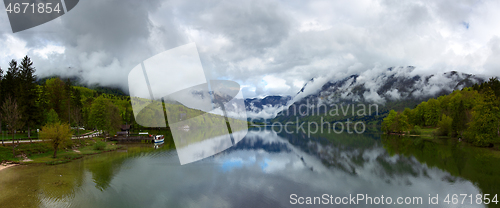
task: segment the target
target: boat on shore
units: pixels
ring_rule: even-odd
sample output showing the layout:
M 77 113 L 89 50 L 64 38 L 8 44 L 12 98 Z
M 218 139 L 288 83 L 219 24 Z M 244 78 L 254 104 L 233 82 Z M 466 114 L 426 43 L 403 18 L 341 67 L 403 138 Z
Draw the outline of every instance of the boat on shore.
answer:
M 159 143 L 164 142 L 164 136 L 162 135 L 155 135 L 153 138 L 153 142 L 155 143 Z

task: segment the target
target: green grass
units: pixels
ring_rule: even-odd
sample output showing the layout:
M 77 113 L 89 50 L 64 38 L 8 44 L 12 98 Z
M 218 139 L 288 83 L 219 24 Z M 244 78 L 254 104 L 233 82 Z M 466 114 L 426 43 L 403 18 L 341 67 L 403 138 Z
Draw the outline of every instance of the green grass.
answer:
M 77 131 L 78 130 L 72 130 L 74 136 L 78 136 L 89 133 L 90 132 L 92 132 L 92 130 L 79 130 L 79 135 Z
M 16 133 L 14 137 L 16 141 L 19 140 L 29 140 L 27 131 L 24 133 Z M 4 134 L 0 135 L 0 141 L 2 137 L 4 140 L 5 141 L 11 141 L 12 143 L 12 134 L 8 133 L 7 131 L 3 131 L 3 133 Z M 78 135 L 77 134 L 77 130 L 72 130 L 74 136 L 77 136 L 82 135 L 88 133 L 93 131 L 91 130 L 80 130 Z M 38 135 L 36 131 L 31 131 L 31 133 L 30 135 L 32 140 L 34 140 L 38 139 Z
M 12 153 L 12 148 L 7 146 L 7 147 L 0 146 L 0 162 L 7 161 L 11 161 L 18 162 L 19 160 L 19 159 L 14 157 Z
M 435 128 L 427 128 L 423 127 L 421 130 L 421 136 L 432 137 L 434 136 L 433 132 L 437 129 Z
M 24 140 L 29 140 L 28 137 L 28 133 L 19 133 L 19 132 L 15 134 L 15 140 L 19 140 L 17 139 Z M 12 134 L 10 134 L 6 131 L 3 131 L 3 134 L 0 135 L 0 139 L 3 138 L 5 142 L 6 141 L 12 141 Z M 32 131 L 30 137 L 31 135 L 31 139 L 37 139 L 37 133 L 36 131 Z
M 56 158 L 53 158 L 53 148 L 50 143 L 46 142 L 28 143 L 21 143 L 15 150 L 17 156 L 23 154 L 33 161 L 25 162 L 23 163 L 43 163 L 51 165 L 65 163 L 82 157 L 86 155 L 102 153 L 103 152 L 115 150 L 121 148 L 116 142 L 104 142 L 102 138 L 89 139 L 73 140 L 64 145 L 60 145 Z M 0 161 L 4 161 L 21 162 L 22 158 L 12 156 L 12 146 L 0 146 Z M 102 148 L 97 149 L 93 146 L 97 143 L 100 144 Z M 79 146 L 78 151 L 81 152 L 76 152 L 72 149 Z
M 49 165 L 53 165 L 60 164 L 72 161 L 72 160 L 81 158 L 86 155 L 90 155 L 118 149 L 120 146 L 114 144 L 114 142 L 107 142 L 105 148 L 101 150 L 95 150 L 93 145 L 85 146 L 78 149 L 81 152 L 76 152 L 71 149 L 69 150 L 59 150 L 56 158 L 53 158 L 53 151 L 47 151 L 46 153 L 42 154 L 29 158 L 33 160 L 33 161 L 27 163 L 44 163 Z

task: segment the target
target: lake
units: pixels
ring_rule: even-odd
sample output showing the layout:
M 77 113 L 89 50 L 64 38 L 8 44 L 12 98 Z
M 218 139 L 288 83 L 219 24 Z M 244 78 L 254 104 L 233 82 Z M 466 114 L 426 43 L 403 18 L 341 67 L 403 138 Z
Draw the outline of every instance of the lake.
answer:
M 490 194 L 489 199 L 500 192 L 500 176 L 498 152 L 473 147 L 451 139 L 424 139 L 417 137 L 402 137 L 377 134 L 316 134 L 309 137 L 305 134 L 278 134 L 268 129 L 259 131 L 250 129 L 245 137 L 234 146 L 213 156 L 181 166 L 176 150 L 160 146 L 157 150 L 150 144 L 128 144 L 126 149 L 87 157 L 60 165 L 32 165 L 11 167 L 0 172 L 0 207 L 305 207 L 332 207 L 339 203 L 346 207 L 385 207 L 390 202 L 393 207 L 411 206 L 416 207 L 498 207 L 494 204 L 484 205 L 482 198 L 480 205 L 476 203 L 477 194 Z M 448 194 L 449 204 L 445 201 Z M 429 200 L 438 204 L 430 204 Z

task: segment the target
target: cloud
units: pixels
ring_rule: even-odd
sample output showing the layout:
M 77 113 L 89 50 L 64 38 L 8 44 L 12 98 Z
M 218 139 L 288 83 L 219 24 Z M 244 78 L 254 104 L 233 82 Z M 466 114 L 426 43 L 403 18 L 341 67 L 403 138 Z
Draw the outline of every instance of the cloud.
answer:
M 127 73 L 141 61 L 166 50 L 192 42 L 197 44 L 203 66 L 209 78 L 234 80 L 243 86 L 251 86 L 245 91 L 245 96 L 260 96 L 274 94 L 294 95 L 303 87 L 298 83 L 305 83 L 312 78 L 337 79 L 353 74 L 361 74 L 369 69 L 411 65 L 416 67 L 413 73 L 430 74 L 455 70 L 474 74 L 499 75 L 500 28 L 495 26 L 499 17 L 500 1 L 426 1 L 363 0 L 334 2 L 321 0 L 302 2 L 265 1 L 206 1 L 202 2 L 157 0 L 145 2 L 126 0 L 82 1 L 71 11 L 58 19 L 28 30 L 12 34 L 6 14 L 0 14 L 0 26 L 1 38 L 0 67 L 7 68 L 9 59 L 18 59 L 27 54 L 33 58 L 39 76 L 53 75 L 80 76 L 87 82 L 119 86 L 127 90 Z M 261 83 L 264 77 L 280 78 L 279 87 L 272 87 Z

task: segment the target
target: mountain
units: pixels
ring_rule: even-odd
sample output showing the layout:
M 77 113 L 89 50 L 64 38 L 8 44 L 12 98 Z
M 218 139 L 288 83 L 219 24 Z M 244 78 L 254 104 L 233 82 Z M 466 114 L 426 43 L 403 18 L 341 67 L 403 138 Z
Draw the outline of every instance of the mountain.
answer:
M 344 78 L 336 80 L 328 80 L 312 79 L 299 91 L 289 104 L 287 110 L 281 112 L 276 119 L 280 121 L 293 121 L 295 117 L 288 115 L 294 110 L 298 109 L 302 105 L 312 109 L 319 109 L 324 113 L 326 109 L 317 106 L 325 106 L 330 110 L 332 105 L 342 106 L 340 105 L 377 104 L 379 107 L 378 113 L 383 114 L 388 110 L 392 109 L 401 110 L 407 107 L 413 108 L 417 104 L 428 99 L 451 93 L 454 90 L 459 90 L 465 87 L 470 87 L 476 83 L 481 83 L 485 81 L 485 77 L 453 71 L 441 74 L 425 75 L 420 75 L 413 72 L 415 67 L 410 66 L 406 67 L 390 68 L 379 72 L 367 71 L 360 74 L 354 74 Z M 334 120 L 350 116 L 334 117 Z M 381 118 L 373 118 L 376 120 Z
M 410 66 L 405 68 L 401 67 L 397 69 L 391 68 L 384 72 L 375 76 L 370 76 L 366 74 L 357 75 L 352 75 L 341 80 L 329 81 L 324 84 L 314 93 L 306 95 L 304 93 L 305 88 L 301 90 L 294 99 L 294 103 L 300 103 L 307 99 L 319 99 L 329 104 L 347 102 L 345 103 L 358 102 L 372 102 L 380 104 L 385 104 L 386 102 L 393 101 L 411 99 L 425 100 L 434 97 L 451 93 L 454 90 L 461 89 L 465 87 L 469 87 L 476 83 L 480 83 L 485 82 L 486 78 L 469 74 L 461 73 L 454 71 L 442 74 L 430 75 L 425 76 L 419 75 L 410 75 L 414 68 Z
M 269 96 L 262 98 L 248 98 L 244 100 L 245 106 L 249 120 L 254 120 L 252 121 L 260 122 L 264 119 L 271 119 L 275 117 L 277 113 L 283 110 L 288 104 L 292 98 L 291 96 Z

